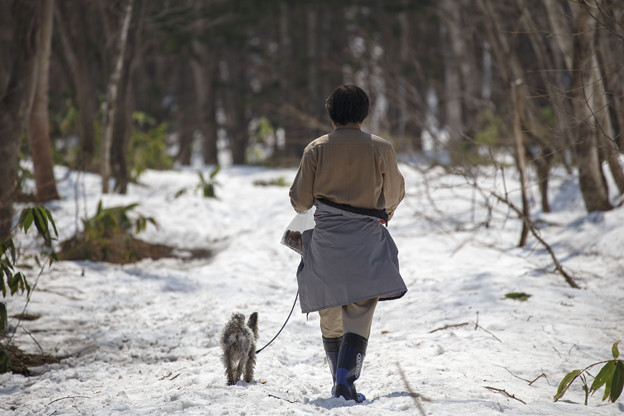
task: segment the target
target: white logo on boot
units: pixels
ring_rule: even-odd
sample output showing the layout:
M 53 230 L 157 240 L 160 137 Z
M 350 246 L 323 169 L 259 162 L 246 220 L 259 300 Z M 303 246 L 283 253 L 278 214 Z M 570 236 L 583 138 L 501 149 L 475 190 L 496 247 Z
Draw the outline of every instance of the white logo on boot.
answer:
M 357 353 L 356 358 L 355 379 L 359 378 L 360 372 L 361 372 L 362 362 L 363 358 L 361 353 Z

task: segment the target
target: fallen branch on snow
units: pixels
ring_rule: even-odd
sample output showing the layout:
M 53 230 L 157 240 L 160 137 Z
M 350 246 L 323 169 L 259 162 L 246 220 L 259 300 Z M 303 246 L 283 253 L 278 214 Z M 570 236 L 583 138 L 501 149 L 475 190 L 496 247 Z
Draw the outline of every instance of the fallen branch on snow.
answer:
M 454 324 L 449 324 L 439 328 L 429 331 L 429 333 L 433 333 L 439 331 L 448 329 L 466 326 L 472 323 L 473 322 L 462 322 L 464 323 Z M 474 322 L 475 326 L 474 330 L 480 329 L 484 331 L 498 341 L 502 343 L 502 340 L 495 336 L 493 333 L 479 325 L 479 314 L 477 311 L 477 315 L 476 322 Z
M 483 386 L 483 387 L 492 391 L 498 392 L 503 394 L 510 398 L 514 399 L 526 405 L 526 402 L 514 396 L 514 395 L 507 392 L 506 391 L 506 390 L 488 386 Z
M 449 324 L 439 328 L 429 331 L 429 333 L 433 333 L 438 331 L 445 330 L 450 328 L 454 328 L 466 326 L 470 324 L 469 322 L 463 322 L 465 323 L 453 324 Z
M 430 400 L 422 396 L 414 391 L 409 384 L 405 375 L 401 367 L 398 362 L 396 363 L 399 372 L 407 390 L 408 390 L 410 397 L 412 397 L 417 408 L 422 416 L 426 416 L 426 413 L 422 404 L 420 401 L 421 399 L 425 401 L 430 401 Z
M 529 380 L 521 377 L 515 374 L 507 368 L 505 367 L 501 367 L 503 368 L 513 376 L 528 383 L 529 387 L 530 386 L 538 380 L 543 377 L 547 380 L 548 380 L 546 374 L 544 373 L 541 374 L 534 379 L 533 380 Z
M 476 313 L 477 316 L 475 324 L 475 332 L 477 329 L 481 329 L 493 337 L 493 338 L 502 343 L 502 341 L 491 332 L 479 325 L 479 312 Z
M 62 400 L 80 398 L 84 398 L 88 399 L 91 397 L 87 396 L 82 396 L 76 395 L 78 396 L 68 396 L 56 399 L 47 404 L 47 406 L 48 406 L 54 403 Z
M 296 403 L 298 402 L 294 401 L 280 397 L 277 396 L 272 394 L 268 394 L 268 397 L 276 398 L 277 399 L 286 401 L 292 404 Z

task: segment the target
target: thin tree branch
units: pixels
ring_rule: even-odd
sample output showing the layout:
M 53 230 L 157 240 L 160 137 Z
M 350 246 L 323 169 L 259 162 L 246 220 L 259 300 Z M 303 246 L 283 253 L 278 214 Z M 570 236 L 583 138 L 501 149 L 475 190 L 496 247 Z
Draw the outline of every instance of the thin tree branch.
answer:
M 513 204 L 508 198 L 501 196 L 492 191 L 491 195 L 511 208 L 522 220 L 532 234 L 546 249 L 550 255 L 555 265 L 556 270 L 562 275 L 567 283 L 573 288 L 580 289 L 580 286 L 575 281 L 563 268 L 559 262 L 554 252 L 550 246 L 545 240 L 541 238 L 539 234 L 536 230 L 531 220 L 524 215 L 522 211 Z
M 35 338 L 30 331 L 26 330 L 22 325 L 22 330 L 33 340 L 39 349 L 42 356 L 45 354 L 40 344 L 39 343 Z

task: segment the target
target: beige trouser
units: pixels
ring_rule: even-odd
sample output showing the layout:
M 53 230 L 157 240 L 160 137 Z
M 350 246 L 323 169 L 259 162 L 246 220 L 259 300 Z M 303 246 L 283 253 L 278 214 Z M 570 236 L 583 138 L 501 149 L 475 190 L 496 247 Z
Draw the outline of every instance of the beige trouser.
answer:
M 378 301 L 378 297 L 372 299 L 366 300 L 342 306 L 333 307 L 319 311 L 322 336 L 326 338 L 335 338 L 343 336 L 346 333 L 355 333 L 367 339 L 369 338 L 373 316 Z

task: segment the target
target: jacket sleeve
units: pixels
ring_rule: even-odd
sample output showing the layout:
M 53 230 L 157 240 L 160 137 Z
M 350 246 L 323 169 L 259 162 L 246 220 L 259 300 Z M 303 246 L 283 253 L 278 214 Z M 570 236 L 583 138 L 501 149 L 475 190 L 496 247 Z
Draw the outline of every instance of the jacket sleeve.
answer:
M 316 163 L 315 152 L 311 148 L 306 148 L 302 157 L 298 171 L 289 192 L 290 200 L 295 211 L 300 212 L 306 211 L 312 207 L 314 199 L 314 183 L 316 168 Z
M 384 157 L 382 158 L 384 166 L 382 170 L 384 179 L 383 184 L 383 191 L 386 206 L 386 210 L 390 219 L 392 218 L 396 209 L 405 196 L 405 184 L 404 179 L 398 168 L 398 163 L 396 154 L 393 148 L 389 146 L 384 153 Z

